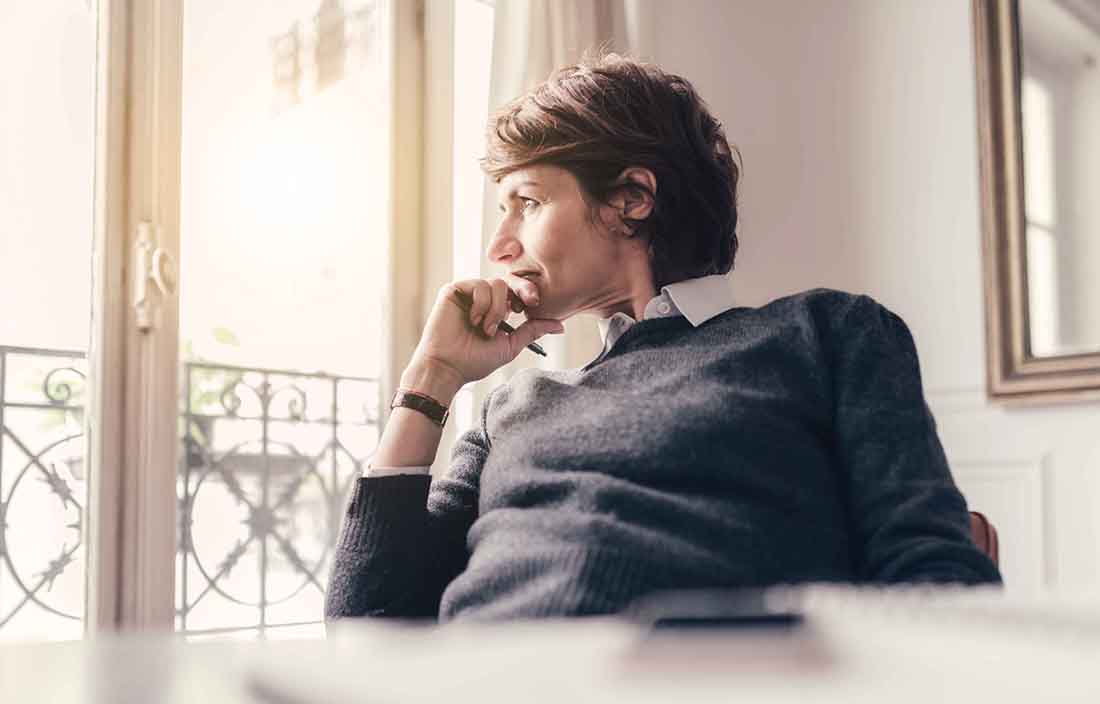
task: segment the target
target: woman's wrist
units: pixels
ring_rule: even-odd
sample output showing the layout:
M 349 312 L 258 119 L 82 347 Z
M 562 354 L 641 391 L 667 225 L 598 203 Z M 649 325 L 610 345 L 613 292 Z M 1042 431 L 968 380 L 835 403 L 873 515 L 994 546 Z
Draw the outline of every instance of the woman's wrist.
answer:
M 445 406 L 449 406 L 454 397 L 465 383 L 456 370 L 443 365 L 435 364 L 425 360 L 413 360 L 401 375 L 400 384 L 401 388 L 429 396 Z

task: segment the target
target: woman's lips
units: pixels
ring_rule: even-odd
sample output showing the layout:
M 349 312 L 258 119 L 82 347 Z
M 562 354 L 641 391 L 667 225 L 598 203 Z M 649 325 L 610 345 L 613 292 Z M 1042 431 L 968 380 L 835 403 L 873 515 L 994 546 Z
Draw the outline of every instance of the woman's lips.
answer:
M 541 303 L 541 288 L 535 281 L 538 275 L 537 273 L 531 272 L 524 272 L 516 274 L 516 275 L 526 280 L 531 281 L 535 290 L 535 294 L 538 299 L 538 302 Z M 536 307 L 538 304 L 534 306 L 527 306 L 530 307 Z

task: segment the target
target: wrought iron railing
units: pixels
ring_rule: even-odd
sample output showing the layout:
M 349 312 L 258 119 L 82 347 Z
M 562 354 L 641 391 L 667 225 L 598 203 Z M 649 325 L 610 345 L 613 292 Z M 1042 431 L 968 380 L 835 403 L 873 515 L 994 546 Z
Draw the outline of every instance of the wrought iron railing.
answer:
M 194 637 L 212 634 L 264 635 L 269 630 L 320 632 L 324 581 L 349 491 L 377 440 L 379 411 L 377 379 L 187 361 L 181 365 L 180 388 L 176 614 L 177 630 Z M 83 516 L 84 480 L 82 421 L 85 372 L 82 352 L 0 347 L 0 640 L 10 632 L 48 629 L 56 636 L 61 621 L 79 634 L 83 591 Z M 36 476 L 43 487 L 34 498 L 24 497 L 30 476 Z M 51 419 L 43 424 L 16 417 L 34 413 Z M 65 593 L 53 594 L 54 581 L 66 581 Z
M 190 362 L 183 365 L 180 419 L 183 442 L 178 487 L 179 504 L 177 614 L 178 630 L 191 633 L 265 629 L 319 624 L 328 559 L 337 537 L 348 492 L 377 439 L 378 397 L 377 380 Z M 224 532 L 234 522 L 244 527 L 236 536 Z M 211 612 L 203 606 L 212 599 L 221 605 Z M 254 622 L 231 625 L 242 618 Z
M 82 399 L 86 373 L 81 352 L 0 346 L 0 636 L 38 636 L 38 623 L 51 622 L 49 637 L 79 636 L 83 607 L 83 487 L 73 487 L 83 481 Z

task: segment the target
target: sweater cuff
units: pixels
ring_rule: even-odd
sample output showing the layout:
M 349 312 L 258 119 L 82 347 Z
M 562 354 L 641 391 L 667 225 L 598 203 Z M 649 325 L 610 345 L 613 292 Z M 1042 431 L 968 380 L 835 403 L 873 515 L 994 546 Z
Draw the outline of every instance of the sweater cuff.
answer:
M 419 532 L 425 520 L 427 496 L 432 479 L 429 475 L 400 475 L 358 478 L 346 510 L 344 522 L 337 546 L 340 551 L 346 550 L 371 552 Z

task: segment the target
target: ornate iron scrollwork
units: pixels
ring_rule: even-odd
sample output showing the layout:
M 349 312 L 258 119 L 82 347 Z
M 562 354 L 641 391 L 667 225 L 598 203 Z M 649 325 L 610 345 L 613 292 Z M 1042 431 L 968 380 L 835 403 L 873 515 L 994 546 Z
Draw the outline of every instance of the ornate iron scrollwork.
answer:
M 182 364 L 181 443 L 177 481 L 177 628 L 186 633 L 233 630 L 260 632 L 283 625 L 320 624 L 325 576 L 348 494 L 367 457 L 371 425 L 377 430 L 377 414 L 366 399 L 378 397 L 377 380 L 267 369 L 189 362 Z M 63 604 L 56 586 L 66 579 L 83 583 L 83 436 L 65 421 L 48 428 L 27 420 L 33 417 L 81 418 L 85 374 L 81 352 L 0 347 L 0 478 L 0 567 L 17 592 L 0 603 L 0 628 L 35 610 L 38 616 L 80 623 L 82 600 Z M 12 396 L 13 366 L 19 366 L 22 385 L 34 395 Z M 251 620 L 228 621 L 218 613 L 252 613 Z M 312 610 L 311 618 L 294 618 L 295 608 L 300 614 Z

